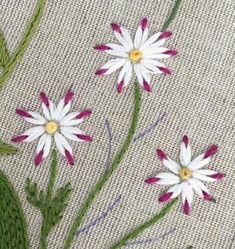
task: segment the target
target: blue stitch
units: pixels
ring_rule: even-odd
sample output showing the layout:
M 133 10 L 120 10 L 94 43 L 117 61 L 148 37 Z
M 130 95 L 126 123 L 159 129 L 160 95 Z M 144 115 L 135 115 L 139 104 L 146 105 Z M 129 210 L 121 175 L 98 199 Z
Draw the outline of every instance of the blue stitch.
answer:
M 108 169 L 111 163 L 112 146 L 112 133 L 109 121 L 108 120 L 107 118 L 105 121 L 105 125 L 107 129 L 108 133 L 108 138 L 109 142 L 108 143 L 107 158 L 105 165 L 106 170 Z
M 129 242 L 124 246 L 130 246 L 134 245 L 145 244 L 160 240 L 161 239 L 165 239 L 165 237 L 169 235 L 174 233 L 176 230 L 176 228 L 172 228 L 167 232 L 166 232 L 163 234 L 155 238 L 148 239 L 144 240 L 135 241 L 131 242 Z
M 166 113 L 165 111 L 164 113 L 162 113 L 152 125 L 149 125 L 151 126 L 145 129 L 145 130 L 134 137 L 133 142 L 135 142 L 139 139 L 143 138 L 144 136 L 150 132 L 155 128 L 156 128 L 158 124 L 162 121 L 167 114 Z
M 106 211 L 101 213 L 102 214 L 98 216 L 94 221 L 78 230 L 77 232 L 77 236 L 81 233 L 82 233 L 89 230 L 91 228 L 97 225 L 101 220 L 105 219 L 109 212 L 112 212 L 117 205 L 118 205 L 121 200 L 121 195 L 119 195 L 112 204 L 108 207 Z

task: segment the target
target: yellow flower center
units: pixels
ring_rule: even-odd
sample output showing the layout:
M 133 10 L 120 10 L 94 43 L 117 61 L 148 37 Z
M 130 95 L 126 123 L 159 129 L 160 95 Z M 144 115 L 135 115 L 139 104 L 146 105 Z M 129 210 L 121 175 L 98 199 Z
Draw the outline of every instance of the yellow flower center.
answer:
M 52 121 L 51 121 L 47 123 L 46 122 L 45 128 L 46 132 L 51 135 L 52 135 L 58 130 L 58 126 L 56 122 Z
M 189 168 L 185 167 L 181 167 L 181 169 L 179 171 L 180 178 L 183 180 L 187 180 L 188 179 L 192 176 L 192 172 Z
M 137 49 L 132 49 L 129 54 L 129 56 L 130 60 L 134 63 L 138 63 L 143 56 L 143 52 Z

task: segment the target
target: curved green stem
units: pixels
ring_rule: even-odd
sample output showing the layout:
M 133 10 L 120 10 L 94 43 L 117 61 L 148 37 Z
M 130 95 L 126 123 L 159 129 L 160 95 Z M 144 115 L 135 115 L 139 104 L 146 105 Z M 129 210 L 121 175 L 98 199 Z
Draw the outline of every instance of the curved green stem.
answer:
M 165 217 L 165 215 L 169 213 L 176 202 L 177 200 L 177 198 L 166 204 L 161 211 L 149 220 L 140 226 L 133 230 L 133 231 L 126 235 L 110 248 L 111 249 L 118 249 L 126 245 L 126 243 L 130 240 L 134 239 L 146 229 L 152 226 L 160 220 Z
M 87 198 L 83 204 L 75 219 L 69 232 L 67 238 L 65 242 L 64 247 L 66 249 L 70 248 L 71 244 L 72 244 L 73 238 L 77 230 L 81 224 L 84 218 L 96 197 L 117 168 L 119 164 L 122 160 L 128 149 L 130 144 L 131 144 L 133 137 L 136 131 L 138 120 L 141 102 L 141 95 L 139 86 L 137 82 L 136 82 L 134 86 L 134 107 L 133 111 L 131 124 L 126 138 L 121 148 L 115 157 L 110 167 L 100 179 L 96 184 L 89 194 Z
M 32 17 L 30 22 L 27 27 L 18 47 L 14 54 L 11 56 L 9 61 L 4 68 L 2 73 L 0 76 L 0 87 L 3 86 L 3 85 L 13 71 L 16 65 L 20 60 L 24 54 L 30 43 L 34 34 L 38 27 L 44 10 L 46 4 L 46 0 L 38 0 L 37 4 L 35 8 L 34 14 Z

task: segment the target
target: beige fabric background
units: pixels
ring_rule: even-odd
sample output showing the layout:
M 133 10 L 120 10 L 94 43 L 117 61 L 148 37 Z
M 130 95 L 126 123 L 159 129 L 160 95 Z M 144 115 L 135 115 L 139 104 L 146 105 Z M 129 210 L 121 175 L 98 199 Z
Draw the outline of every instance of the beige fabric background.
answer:
M 169 28 L 175 33 L 166 45 L 178 49 L 179 55 L 173 59 L 164 60 L 173 72 L 171 76 L 157 76 L 152 79 L 153 92 L 142 94 L 142 106 L 138 128 L 139 133 L 155 121 L 160 114 L 165 111 L 167 115 L 163 122 L 154 130 L 142 139 L 131 145 L 129 152 L 111 179 L 97 199 L 86 218 L 84 225 L 92 221 L 113 202 L 118 195 L 122 195 L 121 203 L 100 223 L 86 233 L 80 234 L 74 241 L 73 248 L 92 249 L 106 249 L 119 238 L 158 212 L 163 206 L 157 202 L 157 197 L 166 188 L 157 186 L 147 187 L 143 182 L 146 177 L 163 170 L 163 166 L 155 157 L 155 151 L 158 146 L 168 152 L 172 158 L 177 159 L 179 144 L 184 132 L 190 136 L 195 157 L 212 143 L 220 144 L 220 151 L 211 163 L 210 167 L 226 173 L 226 178 L 221 182 L 208 185 L 217 200 L 216 204 L 205 202 L 196 197 L 194 201 L 192 214 L 188 217 L 182 214 L 180 202 L 175 206 L 173 212 L 158 224 L 144 232 L 137 240 L 157 237 L 175 227 L 177 231 L 163 239 L 144 245 L 128 246 L 137 249 L 145 248 L 152 249 L 183 249 L 190 245 L 197 249 L 211 248 L 216 249 L 232 248 L 232 238 L 234 234 L 235 214 L 235 162 L 234 158 L 235 134 L 235 66 L 234 46 L 235 42 L 235 0 L 205 0 L 188 1 L 184 0 L 176 18 Z M 93 46 L 98 43 L 115 41 L 109 23 L 116 21 L 126 26 L 134 34 L 141 17 L 146 16 L 151 20 L 151 34 L 160 29 L 173 5 L 174 0 L 115 0 L 111 1 L 101 0 L 48 0 L 41 24 L 24 57 L 0 93 L 0 119 L 1 137 L 8 142 L 13 134 L 18 134 L 30 126 L 14 114 L 17 107 L 40 111 L 39 91 L 44 90 L 54 101 L 58 101 L 71 86 L 76 94 L 73 110 L 92 108 L 93 116 L 83 124 L 82 128 L 95 138 L 91 144 L 73 144 L 76 160 L 75 167 L 68 167 L 64 159 L 60 156 L 58 181 L 55 186 L 59 187 L 70 181 L 74 190 L 63 218 L 50 235 L 48 248 L 62 248 L 63 242 L 75 216 L 76 211 L 81 205 L 91 188 L 104 171 L 107 154 L 108 139 L 104 123 L 108 117 L 113 133 L 113 152 L 117 151 L 125 136 L 130 122 L 130 113 L 133 107 L 133 84 L 126 88 L 122 94 L 116 94 L 116 85 L 117 73 L 100 79 L 94 75 L 95 70 L 107 60 L 108 56 L 93 50 Z M 0 168 L 9 176 L 22 200 L 29 227 L 31 248 L 38 248 L 41 217 L 39 213 L 26 202 L 24 190 L 26 177 L 38 182 L 42 189 L 46 187 L 49 171 L 50 157 L 37 169 L 33 163 L 34 152 L 36 147 L 36 142 L 19 146 L 23 155 L 0 159 Z M 36 0 L 0 0 L 0 26 L 6 36 L 10 50 L 14 52 L 36 4 Z

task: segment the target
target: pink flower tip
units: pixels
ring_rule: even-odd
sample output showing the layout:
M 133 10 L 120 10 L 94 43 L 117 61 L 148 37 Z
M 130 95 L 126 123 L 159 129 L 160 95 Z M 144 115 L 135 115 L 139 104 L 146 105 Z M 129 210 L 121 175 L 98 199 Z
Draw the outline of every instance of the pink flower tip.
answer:
M 184 135 L 183 138 L 183 142 L 185 145 L 187 147 L 189 143 L 189 139 L 187 135 Z
M 213 156 L 218 150 L 218 145 L 212 144 L 214 145 L 212 145 L 207 149 L 205 153 L 204 158 L 207 158 Z
M 109 69 L 101 69 L 103 68 L 99 69 L 94 73 L 98 76 L 100 76 L 105 74 L 108 70 Z
M 170 31 L 167 31 L 163 32 L 159 37 L 159 41 L 160 39 L 169 38 L 171 35 L 172 37 L 172 32 Z
M 17 109 L 16 112 L 17 114 L 23 117 L 33 118 L 32 117 L 32 115 L 25 111 L 20 109 Z
M 119 24 L 115 23 L 111 23 L 112 30 L 117 32 L 121 34 L 122 32 L 121 33 L 121 28 Z
M 214 201 L 216 200 L 212 197 L 214 196 L 212 196 L 208 193 L 204 191 L 202 191 L 204 199 L 208 201 L 216 202 Z
M 158 149 L 156 150 L 158 158 L 162 161 L 163 159 L 167 159 L 167 156 L 165 152 L 160 149 Z
M 86 118 L 90 117 L 92 113 L 92 111 L 88 109 L 86 110 L 85 110 L 80 113 L 76 116 L 77 119 Z
M 169 201 L 173 193 L 172 192 L 168 192 L 163 194 L 159 197 L 158 201 L 159 199 L 159 202 L 165 202 Z
M 104 51 L 112 49 L 108 46 L 103 44 L 99 45 L 98 45 L 93 48 L 97 49 L 95 50 Z
M 72 98 L 73 98 L 74 94 L 72 91 L 68 91 L 65 96 L 64 99 L 65 105 L 69 103 Z
M 44 92 L 40 92 L 40 98 L 43 103 L 48 107 L 49 105 L 49 100 Z
M 24 141 L 28 136 L 29 135 L 22 135 L 14 137 L 11 139 L 11 141 L 16 143 Z
M 188 202 L 186 199 L 185 202 L 183 206 L 183 210 L 184 214 L 189 215 L 190 211 L 190 207 Z
M 43 160 L 43 150 L 41 150 L 35 157 L 34 162 L 37 167 Z
M 161 179 L 156 177 L 152 177 L 147 179 L 146 178 L 145 183 L 152 185 L 150 184 L 154 184 L 160 180 Z
M 168 50 L 162 54 L 167 54 L 173 56 L 177 54 L 178 52 L 175 50 L 172 49 Z
M 170 69 L 163 67 L 158 67 L 160 71 L 161 70 L 162 71 L 164 75 L 170 75 L 171 73 Z
M 75 135 L 80 139 L 85 141 L 90 142 L 92 141 L 92 137 L 88 135 L 80 134 Z
M 150 84 L 144 80 L 143 85 L 143 89 L 146 91 L 151 92 L 152 90 L 152 88 Z
M 225 177 L 225 174 L 219 172 L 217 173 L 216 173 L 212 175 L 209 176 L 214 179 L 219 180 Z
M 143 19 L 142 17 L 141 24 L 142 31 L 144 31 L 148 25 L 148 20 L 145 16 Z
M 74 159 L 72 154 L 67 150 L 65 150 L 65 155 L 69 164 L 72 165 L 74 165 Z
M 122 81 L 118 84 L 117 88 L 117 92 L 120 93 L 123 91 L 124 81 Z

